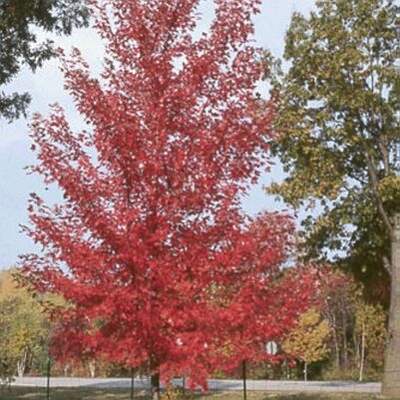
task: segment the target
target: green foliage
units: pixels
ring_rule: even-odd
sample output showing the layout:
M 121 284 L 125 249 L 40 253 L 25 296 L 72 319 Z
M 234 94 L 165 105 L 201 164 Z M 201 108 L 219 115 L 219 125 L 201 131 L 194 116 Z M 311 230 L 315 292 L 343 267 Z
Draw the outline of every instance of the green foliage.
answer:
M 32 298 L 27 291 L 18 287 L 13 277 L 14 269 L 0 272 L 0 357 L 3 363 L 2 368 L 12 375 L 18 374 L 23 375 L 26 370 L 34 363 L 36 358 L 40 356 L 46 343 L 49 330 L 49 326 L 47 318 L 37 300 Z
M 277 129 L 281 135 L 272 150 L 280 157 L 287 176 L 282 183 L 275 183 L 270 186 L 269 192 L 278 196 L 296 209 L 303 209 L 309 215 L 303 222 L 304 251 L 309 258 L 323 257 L 331 250 L 343 251 L 348 254 L 363 246 L 365 260 L 370 249 L 379 252 L 379 263 L 382 267 L 382 255 L 388 256 L 389 246 L 382 246 L 381 241 L 388 242 L 391 219 L 399 206 L 398 166 L 395 155 L 400 145 L 400 133 L 398 119 L 400 109 L 399 94 L 400 76 L 396 62 L 399 56 L 397 27 L 399 8 L 398 2 L 390 0 L 321 0 L 316 3 L 318 10 L 307 17 L 294 13 L 286 38 L 285 58 L 290 64 L 288 71 L 281 75 L 273 70 L 271 79 L 279 96 Z M 379 239 L 375 237 L 372 227 L 379 227 Z
M 358 340 L 358 344 L 360 348 L 359 353 L 363 352 L 362 346 L 366 354 L 365 353 L 365 358 L 377 366 L 383 366 L 383 357 L 385 342 L 387 337 L 386 322 L 387 317 L 386 314 L 381 306 L 377 306 L 361 303 L 357 309 L 355 316 L 355 325 L 354 330 Z
M 13 380 L 14 372 L 12 367 L 12 363 L 4 356 L 0 359 L 0 389 L 9 388 Z
M 74 27 L 86 26 L 88 21 L 88 12 L 84 1 L 78 0 L 2 0 L 0 4 L 0 87 L 8 84 L 20 71 L 22 67 L 27 67 L 34 71 L 46 61 L 55 55 L 55 43 L 49 39 L 39 43 L 38 38 L 40 32 L 54 32 L 59 35 L 64 34 L 69 35 Z M 10 94 L 0 91 L 0 118 L 4 118 L 10 121 L 25 114 L 30 98 L 29 94 L 25 93 L 21 94 L 15 93 Z
M 379 183 L 378 192 L 382 200 L 382 201 L 386 208 L 391 210 L 394 212 L 400 212 L 400 177 L 393 174 L 383 177 Z

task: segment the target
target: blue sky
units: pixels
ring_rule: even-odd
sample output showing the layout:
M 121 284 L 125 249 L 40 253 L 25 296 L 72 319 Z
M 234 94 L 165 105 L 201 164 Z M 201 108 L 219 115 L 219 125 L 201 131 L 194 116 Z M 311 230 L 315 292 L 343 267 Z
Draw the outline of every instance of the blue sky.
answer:
M 34 162 L 34 157 L 30 150 L 30 143 L 28 134 L 29 115 L 27 120 L 21 120 L 9 125 L 4 121 L 0 120 L 0 269 L 9 267 L 16 264 L 18 260 L 18 255 L 36 250 L 30 240 L 24 234 L 20 233 L 20 225 L 27 222 L 27 214 L 26 210 L 29 192 L 41 192 L 43 188 L 39 178 L 26 175 L 24 167 Z M 34 75 L 24 70 L 19 76 L 6 90 L 7 92 L 16 91 L 27 91 L 31 93 L 33 99 L 29 110 L 30 114 L 37 112 L 46 114 L 48 110 L 48 104 L 58 102 L 67 110 L 70 120 L 79 126 L 79 116 L 73 109 L 71 101 L 68 95 L 63 89 L 62 75 L 59 73 L 57 60 L 47 62 L 44 67 Z M 271 50 L 275 56 L 281 56 L 284 42 L 284 35 L 290 21 L 291 14 L 295 11 L 307 13 L 314 7 L 314 0 L 263 0 L 262 13 L 255 18 L 256 38 L 258 45 Z M 95 35 L 86 30 L 77 31 L 69 38 L 57 39 L 60 45 L 68 50 L 72 46 L 79 47 L 94 69 L 99 68 L 102 60 L 102 53 L 101 44 Z M 277 207 L 272 200 L 267 198 L 261 187 L 267 181 L 273 179 L 279 179 L 279 168 L 273 169 L 271 173 L 263 177 L 263 181 L 251 191 L 251 195 L 244 202 L 245 209 L 250 212 L 255 212 L 261 209 L 269 209 Z

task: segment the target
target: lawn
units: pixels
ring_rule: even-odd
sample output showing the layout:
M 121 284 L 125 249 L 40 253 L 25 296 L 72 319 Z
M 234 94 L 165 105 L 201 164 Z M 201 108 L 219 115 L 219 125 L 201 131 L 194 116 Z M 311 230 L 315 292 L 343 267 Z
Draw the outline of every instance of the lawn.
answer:
M 271 399 L 276 400 L 383 400 L 382 396 L 378 394 L 354 393 L 334 393 L 336 394 L 324 393 L 276 392 L 256 392 L 254 391 L 247 394 L 247 400 L 267 400 Z M 124 389 L 103 389 L 80 387 L 73 388 L 51 388 L 50 395 L 50 400 L 131 400 L 131 395 L 130 390 Z M 0 391 L 0 400 L 47 400 L 47 393 L 45 388 L 27 387 L 12 387 L 10 391 L 6 390 Z M 239 391 L 215 391 L 208 394 L 197 394 L 192 397 L 188 396 L 184 399 L 191 400 L 243 400 L 243 393 Z M 148 394 L 143 391 L 136 391 L 134 395 L 133 399 L 138 400 L 150 400 Z M 385 400 L 397 400 L 393 399 L 385 398 Z M 178 397 L 173 400 L 180 400 Z

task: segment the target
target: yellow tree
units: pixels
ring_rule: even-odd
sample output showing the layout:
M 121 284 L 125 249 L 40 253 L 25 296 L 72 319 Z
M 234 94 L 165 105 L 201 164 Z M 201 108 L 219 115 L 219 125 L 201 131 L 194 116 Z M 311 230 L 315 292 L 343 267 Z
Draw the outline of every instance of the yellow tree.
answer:
M 287 354 L 296 358 L 304 363 L 304 380 L 307 381 L 308 377 L 308 366 L 312 363 L 324 359 L 328 352 L 327 340 L 330 333 L 330 327 L 328 319 L 322 319 L 319 311 L 314 308 L 310 308 L 309 310 L 300 316 L 297 326 L 289 333 L 283 344 L 283 349 Z
M 32 298 L 26 290 L 18 287 L 12 275 L 16 272 L 15 268 L 0 272 L 0 355 L 2 362 L 4 371 L 12 375 L 16 373 L 21 377 L 25 372 L 29 363 L 32 363 L 42 350 L 48 335 L 48 325 L 47 318 L 40 303 L 36 299 Z
M 375 306 L 370 304 L 361 303 L 357 309 L 355 315 L 355 334 L 358 339 L 359 348 L 358 352 L 359 362 L 359 380 L 362 381 L 366 362 L 368 361 L 378 366 L 383 365 L 383 356 L 385 343 L 387 335 L 386 328 L 386 313 L 380 305 Z

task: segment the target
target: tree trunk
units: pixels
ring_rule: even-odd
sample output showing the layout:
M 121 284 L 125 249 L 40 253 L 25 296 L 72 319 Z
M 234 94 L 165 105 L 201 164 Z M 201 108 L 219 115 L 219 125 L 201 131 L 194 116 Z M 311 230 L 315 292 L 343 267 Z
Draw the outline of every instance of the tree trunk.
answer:
M 23 377 L 25 372 L 27 359 L 28 357 L 28 350 L 25 346 L 23 353 L 23 354 L 20 360 L 18 360 L 17 365 L 17 371 L 18 377 Z
M 359 379 L 360 383 L 362 380 L 363 382 L 364 359 L 365 361 L 365 327 L 364 323 L 362 323 L 362 328 L 361 345 L 360 364 Z
M 343 311 L 342 316 L 343 336 L 343 363 L 344 371 L 347 372 L 348 368 L 348 355 L 347 336 L 347 316 L 345 313 L 345 307 L 342 300 L 342 309 Z
M 304 371 L 303 369 L 304 377 L 304 381 L 307 382 L 308 380 L 308 366 L 307 362 L 304 362 Z
M 158 373 L 154 373 L 151 377 L 151 396 L 152 400 L 159 400 L 161 399 L 160 394 L 160 374 Z
M 400 397 L 400 313 L 400 213 L 396 214 L 391 235 L 391 292 L 389 318 L 388 335 L 385 353 L 384 373 L 382 387 L 382 391 L 383 395 Z
M 90 360 L 88 363 L 88 364 L 90 375 L 91 378 L 95 378 L 96 372 L 96 361 L 94 360 Z
M 334 336 L 335 354 L 336 365 L 337 371 L 340 371 L 341 367 L 340 362 L 340 350 L 338 337 L 337 332 L 337 327 L 336 316 L 334 316 L 334 325 L 333 332 Z
M 243 388 L 243 399 L 246 400 L 247 400 L 247 386 L 246 369 L 246 360 L 243 360 L 242 365 L 242 370 Z

